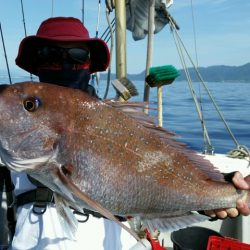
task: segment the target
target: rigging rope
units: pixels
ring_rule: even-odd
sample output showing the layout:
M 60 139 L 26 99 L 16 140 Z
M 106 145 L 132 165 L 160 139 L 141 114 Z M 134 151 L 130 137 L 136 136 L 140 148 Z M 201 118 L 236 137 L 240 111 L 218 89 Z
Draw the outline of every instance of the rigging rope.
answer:
M 109 12 L 112 12 L 115 7 L 115 0 L 105 0 L 106 5 L 106 9 L 107 8 Z
M 52 0 L 51 7 L 51 15 L 53 18 L 54 14 L 54 0 Z
M 206 91 L 207 91 L 208 95 L 212 102 L 217 112 L 221 118 L 225 126 L 233 140 L 237 147 L 239 144 L 234 136 L 225 119 L 223 115 L 220 111 L 218 106 L 215 101 L 215 100 L 212 95 L 210 91 L 207 87 L 204 80 L 203 79 L 197 68 L 194 64 L 184 45 L 181 39 L 178 34 L 177 32 L 176 34 L 178 38 L 181 43 L 181 44 L 185 50 L 186 54 L 188 55 L 189 59 L 191 62 L 198 77 L 198 78 L 201 82 Z
M 82 22 L 84 25 L 84 18 L 85 6 L 84 8 L 85 4 L 85 2 L 86 1 L 82 0 Z
M 6 64 L 8 75 L 10 84 L 12 84 L 12 83 L 9 67 L 8 60 L 6 51 L 5 46 L 3 34 L 2 29 L 1 22 L 0 24 L 0 30 L 2 42 L 4 52 Z
M 23 21 L 22 19 L 24 28 L 25 37 L 27 37 L 26 26 L 25 21 L 24 14 L 23 1 L 21 0 L 21 6 Z
M 22 12 L 23 22 L 24 29 L 25 37 L 27 37 L 27 33 L 26 29 L 25 18 L 23 5 L 23 1 L 21 0 L 21 8 Z M 33 81 L 33 78 L 31 72 L 30 75 L 30 80 Z
M 194 47 L 196 62 L 196 67 L 198 67 L 198 58 L 197 47 L 196 30 L 195 23 L 194 12 L 193 1 L 191 0 L 190 1 L 191 8 L 192 20 L 193 33 L 194 39 Z M 205 151 L 206 151 L 207 146 L 213 151 L 211 143 L 207 142 L 205 131 L 204 124 L 204 122 L 202 122 L 201 125 L 202 125 L 203 135 L 203 139 Z M 205 120 L 203 110 L 202 101 L 200 83 L 199 85 L 199 104 L 201 112 L 202 117 L 202 121 L 204 121 Z
M 200 120 L 203 132 L 205 146 L 204 149 L 204 153 L 213 154 L 214 149 L 213 147 L 206 127 L 204 118 L 195 92 L 192 84 L 192 80 L 186 64 L 185 58 L 182 50 L 181 47 L 180 41 L 176 35 L 175 31 L 173 34 L 173 35 L 178 53 L 185 73 L 190 91 L 195 104 L 196 109 Z M 175 26 L 172 25 L 172 22 L 170 22 L 170 26 L 172 30 L 175 30 Z
M 107 44 L 111 38 L 111 37 L 115 30 L 115 18 L 113 18 L 112 22 L 111 20 L 111 25 L 110 23 L 109 25 L 110 21 L 108 21 L 108 26 L 100 38 L 104 40 Z M 106 11 L 106 18 L 107 16 L 110 12 L 108 11 Z
M 250 155 L 249 151 L 247 147 L 239 144 L 230 128 L 225 119 L 223 115 L 220 111 L 218 106 L 215 101 L 211 93 L 207 87 L 204 80 L 203 79 L 197 68 L 193 62 L 191 57 L 188 52 L 184 44 L 177 31 L 175 24 L 172 20 L 170 14 L 169 17 L 170 27 L 174 37 L 174 39 L 176 43 L 177 50 L 180 56 L 183 66 L 185 72 L 188 80 L 189 85 L 191 88 L 191 93 L 195 101 L 197 110 L 199 110 L 200 110 L 195 93 L 192 87 L 192 85 L 190 85 L 191 81 L 190 75 L 186 66 L 183 54 L 182 49 L 183 48 L 195 71 L 197 75 L 208 95 L 210 99 L 221 119 L 224 124 L 224 125 L 235 144 L 237 148 L 233 150 L 228 153 L 229 156 L 233 158 L 240 157 L 244 158 L 248 158 L 250 161 Z M 208 141 L 209 148 L 211 145 L 210 140 L 206 131 L 207 130 L 205 124 L 204 120 L 202 116 L 198 111 L 199 117 L 205 131 L 206 138 Z
M 95 37 L 98 38 L 99 32 L 100 19 L 101 7 L 101 0 L 98 0 L 98 12 L 97 17 L 96 32 Z M 93 74 L 92 73 L 91 80 L 91 84 L 94 85 L 94 80 L 96 80 L 97 88 L 97 95 L 99 91 L 100 75 L 100 74 L 101 73 L 97 72 Z M 84 2 L 83 3 L 84 5 Z
M 107 97 L 110 85 L 111 71 L 111 67 L 112 57 L 114 42 L 113 26 L 115 23 L 114 18 L 111 23 L 109 17 L 110 12 L 108 8 L 106 10 L 106 17 L 108 24 L 109 32 L 111 40 L 110 51 L 110 62 L 108 70 L 107 81 L 107 83 L 103 99 L 106 99 Z
M 98 13 L 97 18 L 96 33 L 96 38 L 98 38 L 99 33 L 100 19 L 100 15 L 101 11 L 100 13 L 101 7 L 101 0 L 99 0 L 98 3 Z
M 115 7 L 115 0 L 105 0 L 106 8 L 106 18 L 108 25 L 108 26 L 104 32 L 103 33 L 101 37 L 107 44 L 111 38 L 110 51 L 110 64 L 108 70 L 107 79 L 107 83 L 103 99 L 106 99 L 108 94 L 109 89 L 111 80 L 111 66 L 114 43 L 114 40 L 115 24 L 115 17 L 113 18 L 111 22 L 110 21 L 110 14 L 113 10 Z
M 196 60 L 196 64 L 198 68 L 198 58 L 197 47 L 196 30 L 195 25 L 194 14 L 193 1 L 191 0 L 191 4 L 192 20 L 193 29 L 194 41 L 194 45 Z

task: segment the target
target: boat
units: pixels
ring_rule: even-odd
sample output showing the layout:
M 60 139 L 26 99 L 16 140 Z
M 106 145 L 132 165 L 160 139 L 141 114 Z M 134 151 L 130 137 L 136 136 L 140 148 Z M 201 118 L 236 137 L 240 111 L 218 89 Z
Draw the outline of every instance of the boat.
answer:
M 129 101 L 130 93 L 126 87 L 127 81 L 123 82 L 122 79 L 127 79 L 127 71 L 126 66 L 128 62 L 126 60 L 126 32 L 132 32 L 133 36 L 135 40 L 144 39 L 148 38 L 147 58 L 145 74 L 145 83 L 142 103 L 148 103 L 150 94 L 150 88 L 149 84 L 146 80 L 152 68 L 152 46 L 154 33 L 160 32 L 165 25 L 169 25 L 175 36 L 179 44 L 183 43 L 181 42 L 178 32 L 178 25 L 167 9 L 174 3 L 170 0 L 166 1 L 154 0 L 131 0 L 127 1 L 114 1 L 105 1 L 110 12 L 114 11 L 115 21 L 110 22 L 110 27 L 111 35 L 115 29 L 116 37 L 116 74 L 115 79 L 110 80 L 110 76 L 108 79 L 119 94 L 119 98 L 121 98 L 125 101 Z M 231 155 L 223 154 L 217 154 L 214 150 L 209 140 L 208 134 L 205 126 L 203 126 L 204 136 L 206 139 L 206 147 L 196 153 L 201 154 L 216 166 L 222 172 L 229 173 L 240 169 L 244 176 L 250 175 L 249 160 L 249 152 L 247 148 L 237 143 L 236 144 L 237 148 L 233 150 Z M 233 220 L 228 219 L 224 220 L 220 220 L 212 222 L 200 223 L 194 226 L 198 226 L 212 229 L 224 235 L 246 243 L 250 244 L 250 217 L 240 217 Z M 175 79 L 169 80 L 157 86 L 157 113 L 158 117 L 157 121 L 159 126 L 163 126 L 162 106 L 162 90 L 166 84 L 171 84 Z M 159 235 L 159 242 L 164 241 L 164 245 L 168 250 L 173 248 L 173 242 L 170 234 Z M 201 123 L 204 125 L 201 109 L 196 97 L 193 96 Z M 131 240 L 136 246 L 136 242 L 131 239 L 131 236 L 126 235 L 125 237 L 128 242 L 128 246 L 134 249 L 130 242 Z M 191 93 L 193 93 L 192 82 L 187 71 L 186 73 Z M 96 233 L 103 234 L 103 229 L 97 229 L 99 222 L 93 226 Z M 205 84 L 201 75 L 197 72 L 199 79 Z M 100 75 L 96 75 L 93 79 L 99 79 Z M 207 93 L 211 98 L 211 94 L 207 88 Z M 232 134 L 229 127 L 226 124 L 226 128 Z M 225 120 L 222 113 L 220 113 L 222 120 Z M 127 246 L 124 245 L 124 249 L 128 249 Z M 215 107 L 219 107 L 214 102 Z M 163 125 L 167 128 L 167 124 Z M 86 231 L 83 233 L 86 235 Z M 78 233 L 81 234 L 80 230 Z
M 177 42 L 176 43 L 180 45 L 179 52 L 187 78 L 191 94 L 193 98 L 203 128 L 203 135 L 205 139 L 205 147 L 196 153 L 201 154 L 223 173 L 228 173 L 240 170 L 244 176 L 250 175 L 249 162 L 249 151 L 246 147 L 239 144 L 234 136 L 218 106 L 214 100 L 212 95 L 201 75 L 189 55 L 178 32 L 179 28 L 178 24 L 167 9 L 173 4 L 173 1 L 162 2 L 157 0 L 153 1 L 133 0 L 135 1 L 128 1 L 130 5 L 125 7 L 125 3 L 119 3 L 116 0 L 116 33 L 117 37 L 116 44 L 116 78 L 120 79 L 127 76 L 126 67 L 126 45 L 123 40 L 126 36 L 126 23 L 128 31 L 133 33 L 134 41 L 147 38 L 148 39 L 147 52 L 147 59 L 145 73 L 145 80 L 150 73 L 150 68 L 152 69 L 152 48 L 154 33 L 160 32 L 165 25 L 169 25 Z M 209 138 L 207 130 L 205 126 L 205 121 L 203 120 L 201 107 L 197 99 L 188 70 L 185 66 L 185 59 L 183 54 L 187 53 L 187 56 L 190 60 L 202 84 L 225 125 L 225 129 L 229 132 L 236 145 L 236 149 L 232 149 L 231 154 L 223 153 L 215 153 Z M 207 228 L 220 233 L 225 236 L 230 237 L 249 244 L 250 242 L 250 217 L 241 217 L 234 219 L 219 220 L 212 222 L 201 223 L 194 225 L 203 228 Z M 158 125 L 162 126 L 163 119 L 162 114 L 162 87 L 174 81 L 165 81 L 166 82 L 157 87 L 158 113 Z M 163 241 L 168 250 L 173 248 L 173 241 L 170 234 L 160 236 L 160 240 Z M 150 89 L 149 84 L 145 81 L 143 97 L 143 101 L 148 102 Z M 200 236 L 197 231 L 197 240 Z M 114 86 L 118 83 L 112 82 Z M 240 157 L 235 157 L 237 155 Z

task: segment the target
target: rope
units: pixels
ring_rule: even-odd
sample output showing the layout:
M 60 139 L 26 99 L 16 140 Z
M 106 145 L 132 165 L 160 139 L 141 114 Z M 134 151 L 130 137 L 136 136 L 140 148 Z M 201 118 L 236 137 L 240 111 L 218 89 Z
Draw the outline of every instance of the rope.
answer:
M 54 0 L 52 0 L 51 3 L 51 15 L 53 18 L 54 14 Z
M 112 21 L 111 21 L 111 25 L 109 24 L 107 28 L 106 29 L 103 33 L 101 37 L 100 38 L 104 40 L 107 44 L 111 38 L 111 37 L 115 30 L 115 19 L 114 17 Z M 106 16 L 111 12 L 107 11 L 105 12 L 107 12 Z M 110 20 L 109 22 L 107 23 L 110 23 Z
M 198 78 L 201 82 L 207 93 L 214 106 L 216 110 L 223 122 L 230 135 L 232 139 L 236 145 L 237 147 L 239 144 L 234 136 L 225 119 L 223 115 L 220 111 L 218 106 L 215 101 L 211 93 L 207 87 L 202 77 L 197 68 L 193 62 L 184 45 L 177 33 L 176 34 L 182 45 L 185 50 L 186 54 L 187 54 L 198 77 Z
M 23 20 L 23 24 L 24 28 L 25 37 L 27 37 L 27 33 L 26 29 L 25 18 L 23 5 L 23 1 L 21 0 L 21 8 Z M 33 77 L 31 73 L 30 74 L 30 80 L 33 81 Z
M 148 16 L 149 20 L 148 21 L 148 30 L 147 49 L 147 56 L 146 60 L 145 79 L 149 73 L 149 68 L 151 67 L 153 59 L 153 53 L 154 31 L 154 24 L 155 6 L 155 0 L 150 0 L 148 6 Z M 148 103 L 149 101 L 150 87 L 146 81 L 144 83 L 144 92 L 143 101 Z M 148 111 L 147 107 L 144 111 L 146 114 Z
M 101 0 L 99 0 L 98 3 L 98 13 L 97 18 L 96 33 L 96 38 L 98 37 L 99 31 L 100 19 L 100 15 L 101 11 L 100 13 L 101 7 Z
M 100 19 L 101 11 L 101 0 L 98 0 L 98 9 L 97 20 L 96 29 L 96 33 L 95 37 L 98 38 L 99 32 Z M 99 91 L 100 75 L 100 74 L 101 73 L 97 72 L 93 74 L 91 78 L 92 79 L 91 83 L 93 87 L 94 85 L 94 79 L 95 79 L 97 87 L 97 95 Z M 81 3 L 84 4 L 84 1 Z M 83 7 L 84 9 L 84 6 Z
M 203 132 L 204 140 L 204 145 L 205 143 L 204 149 L 204 153 L 213 154 L 214 150 L 206 126 L 202 111 L 199 103 L 194 89 L 192 84 L 192 80 L 188 70 L 188 68 L 186 64 L 184 55 L 182 50 L 181 47 L 180 41 L 176 35 L 176 33 L 173 33 L 173 35 L 178 53 L 185 73 L 190 91 L 195 104 L 196 109 L 200 120 Z M 175 27 L 172 23 L 170 18 L 171 29 L 176 31 Z
M 229 152 L 229 157 L 236 158 L 241 158 L 241 157 L 245 158 L 250 157 L 250 155 L 249 151 L 247 147 L 239 144 L 230 128 L 225 119 L 223 115 L 220 111 L 218 106 L 215 101 L 211 93 L 207 87 L 202 77 L 197 68 L 193 62 L 191 57 L 188 52 L 177 31 L 175 25 L 172 21 L 170 16 L 169 20 L 171 29 L 173 31 L 173 35 L 175 40 L 179 44 L 179 48 L 176 44 L 178 52 L 182 61 L 184 58 L 182 52 L 181 47 L 185 49 L 184 50 L 189 59 L 192 64 L 193 68 L 194 68 L 199 80 L 200 80 L 208 95 L 215 108 L 221 119 L 224 124 L 224 125 L 235 144 L 237 148 Z M 199 114 L 199 115 L 201 122 L 204 126 L 206 139 L 208 140 L 209 148 L 211 145 L 209 142 L 210 141 L 207 133 L 205 124 L 204 119 L 203 119 L 201 114 Z M 187 77 L 190 86 L 191 81 L 190 76 L 187 70 L 185 63 L 183 63 L 183 67 Z M 195 93 L 192 87 L 191 92 L 194 99 Z M 197 110 L 199 110 L 199 105 L 196 104 Z M 197 102 L 197 98 L 195 98 L 194 101 Z
M 241 159 L 247 158 L 249 162 L 249 165 L 247 166 L 250 166 L 250 152 L 248 148 L 246 146 L 242 145 L 238 145 L 236 149 L 231 150 L 228 154 L 227 153 L 228 157 L 232 158 L 236 158 Z
M 27 37 L 26 26 L 25 21 L 24 10 L 23 5 L 23 1 L 21 0 L 21 5 L 22 13 L 23 21 L 22 19 L 24 28 L 25 37 Z
M 108 70 L 107 83 L 104 96 L 103 99 L 106 99 L 107 97 L 110 85 L 111 71 L 111 69 L 112 55 L 114 42 L 113 25 L 115 23 L 114 18 L 110 24 L 110 21 L 109 16 L 110 12 L 107 7 L 106 12 L 106 17 L 108 24 L 109 31 L 111 40 L 110 51 L 110 64 Z
M 1 21 L 0 23 L 0 30 L 2 43 L 4 52 L 6 65 L 9 79 L 10 84 L 12 84 L 12 81 L 9 68 L 8 60 L 6 51 L 5 46 L 3 34 L 2 30 Z
M 115 7 L 115 0 L 105 0 L 107 10 L 110 12 L 112 12 Z
M 192 21 L 193 29 L 194 41 L 194 45 L 196 60 L 197 66 L 198 68 L 198 59 L 197 46 L 196 31 L 195 23 L 194 14 L 193 1 L 191 0 L 191 5 Z
M 82 21 L 83 25 L 84 23 L 85 19 L 84 21 L 85 13 L 85 2 L 86 1 L 82 0 Z
M 115 28 L 115 18 L 110 22 L 109 14 L 111 13 L 114 8 L 115 5 L 114 0 L 106 0 L 106 18 L 108 25 L 108 26 L 101 36 L 100 38 L 103 39 L 107 44 L 111 38 L 110 53 L 110 64 L 108 68 L 107 81 L 105 92 L 103 98 L 104 99 L 106 99 L 109 91 L 111 76 L 111 67 L 112 55 L 114 40 L 114 35 L 113 35 Z M 101 0 L 99 0 L 98 7 L 98 14 L 96 30 L 96 37 L 98 37 L 100 21 L 100 14 Z M 98 87 L 99 85 L 99 76 L 97 79 L 97 74 L 95 74 L 97 82 Z
M 194 39 L 194 47 L 196 62 L 196 66 L 197 68 L 199 64 L 198 61 L 197 44 L 196 32 L 195 21 L 194 11 L 193 2 L 192 0 L 191 0 L 190 2 L 192 18 L 193 33 Z M 202 117 L 203 117 L 202 119 L 204 122 L 204 116 L 202 103 L 201 86 L 199 83 L 199 103 L 201 111 Z M 202 125 L 203 131 L 203 139 L 205 151 L 210 150 L 206 148 L 209 147 L 211 151 L 212 150 L 214 149 L 209 144 L 207 147 L 206 136 L 204 133 L 204 129 Z

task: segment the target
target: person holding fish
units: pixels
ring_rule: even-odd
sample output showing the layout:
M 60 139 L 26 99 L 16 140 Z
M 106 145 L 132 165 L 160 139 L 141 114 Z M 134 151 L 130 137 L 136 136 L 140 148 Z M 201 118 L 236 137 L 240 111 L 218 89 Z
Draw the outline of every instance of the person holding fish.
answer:
M 97 38 L 90 38 L 87 30 L 83 24 L 77 19 L 69 17 L 56 17 L 45 20 L 40 26 L 36 35 L 27 37 L 22 40 L 20 44 L 18 55 L 16 59 L 16 64 L 23 69 L 33 74 L 38 76 L 40 81 L 71 88 L 79 89 L 87 93 L 91 96 L 97 96 L 93 87 L 89 85 L 90 74 L 99 71 L 104 71 L 109 64 L 109 51 L 105 42 Z M 68 238 L 72 232 L 72 227 L 76 232 L 75 219 L 71 217 L 69 210 L 63 210 L 60 206 L 55 208 L 54 202 L 63 205 L 63 201 L 58 197 L 48 188 L 24 174 L 12 172 L 12 177 L 15 187 L 15 193 L 17 196 L 17 222 L 15 235 L 12 244 L 12 249 L 73 249 L 73 246 Z M 250 215 L 250 209 L 246 201 L 238 199 L 236 208 L 231 208 L 211 210 L 203 212 L 212 218 L 217 217 L 223 219 L 227 217 L 235 217 L 240 214 L 245 215 Z M 120 239 L 121 231 L 120 227 L 114 222 L 110 224 L 106 229 L 105 250 L 117 250 L 123 248 Z M 237 189 L 250 190 L 250 175 L 244 179 L 240 173 L 236 172 L 230 179 Z M 65 181 L 64 176 L 71 176 L 74 166 L 69 165 L 61 167 L 62 171 L 61 181 Z M 39 100 L 29 100 L 25 102 L 25 108 L 31 111 L 36 108 L 36 104 L 39 105 Z M 44 142 L 47 146 L 50 142 L 52 135 L 48 135 L 48 137 Z M 76 129 L 73 124 L 66 124 L 68 130 Z M 113 237 L 106 233 L 110 230 L 117 233 Z M 58 212 L 64 214 L 64 222 L 59 215 Z M 62 188 L 66 195 L 70 195 L 68 190 Z M 63 105 L 68 100 L 61 100 Z M 37 146 L 34 140 L 34 148 Z M 31 164 L 29 161 L 25 164 Z M 62 223 L 65 227 L 61 227 Z

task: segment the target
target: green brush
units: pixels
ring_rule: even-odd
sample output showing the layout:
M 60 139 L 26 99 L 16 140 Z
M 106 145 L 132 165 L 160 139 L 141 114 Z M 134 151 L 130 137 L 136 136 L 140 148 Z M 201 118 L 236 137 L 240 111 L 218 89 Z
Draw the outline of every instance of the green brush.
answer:
M 158 109 L 158 124 L 161 128 L 163 125 L 163 119 L 162 100 L 162 86 L 165 85 L 171 84 L 180 74 L 179 72 L 174 66 L 170 65 L 164 65 L 166 66 L 161 66 L 153 67 L 149 68 L 149 73 L 146 78 L 145 80 L 150 87 L 157 87 L 157 92 L 158 106 L 157 111 Z
M 163 66 L 152 67 L 149 69 L 149 73 L 145 80 L 147 80 L 146 81 L 150 87 L 159 87 L 163 85 L 171 84 L 180 74 L 179 72 L 174 66 L 170 65 L 165 65 Z

